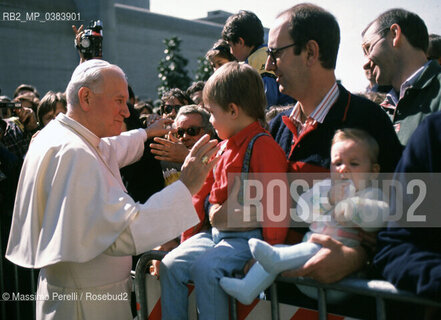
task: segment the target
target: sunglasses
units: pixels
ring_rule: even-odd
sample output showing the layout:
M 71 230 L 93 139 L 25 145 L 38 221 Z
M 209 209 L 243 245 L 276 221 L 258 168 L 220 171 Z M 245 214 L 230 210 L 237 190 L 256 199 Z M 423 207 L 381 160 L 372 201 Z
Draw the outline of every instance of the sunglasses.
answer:
M 177 128 L 176 135 L 179 138 L 183 137 L 185 133 L 188 135 L 193 137 L 198 135 L 203 127 L 197 127 L 193 126 L 186 129 L 182 128 Z
M 181 107 L 180 105 L 164 105 L 163 108 L 164 112 L 167 114 L 171 113 L 174 109 L 176 113 L 177 113 Z

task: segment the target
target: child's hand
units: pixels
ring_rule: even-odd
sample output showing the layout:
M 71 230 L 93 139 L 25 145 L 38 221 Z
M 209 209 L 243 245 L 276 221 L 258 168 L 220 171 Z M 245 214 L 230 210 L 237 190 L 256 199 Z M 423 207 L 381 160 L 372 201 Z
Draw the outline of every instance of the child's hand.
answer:
M 261 227 L 259 222 L 257 220 L 257 211 L 254 205 L 248 208 L 250 210 L 244 210 L 244 208 L 237 200 L 240 189 L 240 178 L 236 177 L 232 188 L 227 200 L 222 205 L 216 204 L 210 208 L 209 217 L 211 225 L 222 231 L 249 231 Z
M 179 246 L 179 242 L 174 239 L 164 244 L 153 249 L 154 250 L 166 251 L 170 251 Z M 157 279 L 159 279 L 160 269 L 160 261 L 158 260 L 152 260 L 152 264 L 149 269 L 149 271 L 152 276 L 156 276 Z

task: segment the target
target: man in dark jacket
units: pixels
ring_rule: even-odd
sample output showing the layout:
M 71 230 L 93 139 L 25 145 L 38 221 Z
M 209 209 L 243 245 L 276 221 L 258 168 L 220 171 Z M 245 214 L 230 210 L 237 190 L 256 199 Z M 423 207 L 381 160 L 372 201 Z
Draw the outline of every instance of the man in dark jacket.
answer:
M 420 227 L 407 228 L 401 228 L 391 224 L 386 230 L 380 232 L 378 236 L 379 251 L 374 259 L 374 264 L 382 273 L 385 278 L 401 289 L 409 290 L 417 294 L 439 300 L 441 296 L 441 235 L 439 207 L 439 200 L 441 164 L 441 113 L 437 112 L 427 117 L 416 130 L 410 139 L 397 166 L 396 174 L 397 180 L 406 183 L 412 179 L 414 174 L 426 182 L 427 192 L 423 202 L 419 204 L 415 214 L 423 213 L 426 217 L 426 223 L 419 223 Z M 420 193 L 415 190 L 415 196 L 404 200 L 404 209 L 408 209 Z M 427 228 L 430 222 L 431 228 Z
M 370 69 L 378 85 L 392 85 L 393 89 L 387 94 L 387 100 L 383 103 L 391 118 L 401 144 L 406 145 L 409 138 L 424 118 L 434 112 L 441 110 L 441 66 L 434 60 L 427 60 L 426 53 L 428 46 L 429 38 L 426 26 L 423 20 L 417 15 L 402 9 L 392 9 L 385 12 L 368 25 L 362 34 L 363 40 L 362 48 L 367 59 L 364 69 Z
M 271 123 L 270 130 L 276 140 L 285 151 L 290 164 L 290 172 L 328 172 L 330 164 L 330 151 L 331 141 L 336 129 L 351 127 L 364 129 L 376 139 L 380 147 L 379 162 L 384 172 L 393 171 L 401 153 L 401 147 L 389 119 L 379 106 L 365 99 L 351 94 L 342 86 L 336 83 L 335 68 L 340 38 L 339 26 L 334 16 L 320 7 L 310 4 L 299 4 L 279 15 L 269 34 L 269 55 L 266 65 L 267 70 L 274 72 L 281 92 L 295 98 L 298 102 L 293 108 L 275 118 Z M 297 276 L 307 276 L 323 282 L 334 282 L 361 268 L 368 258 L 364 247 L 349 248 L 328 236 L 322 235 L 313 235 L 312 241 L 320 244 L 324 247 L 301 268 L 290 274 Z

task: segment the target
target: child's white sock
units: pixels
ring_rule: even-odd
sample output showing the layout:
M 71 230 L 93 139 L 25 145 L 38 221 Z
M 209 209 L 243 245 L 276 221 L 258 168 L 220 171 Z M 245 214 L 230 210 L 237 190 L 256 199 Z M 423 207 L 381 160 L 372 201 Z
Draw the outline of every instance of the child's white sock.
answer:
M 243 304 L 247 305 L 251 304 L 258 295 L 272 284 L 277 275 L 278 274 L 270 274 L 266 272 L 258 262 L 256 262 L 249 271 L 243 279 L 232 278 L 224 277 L 220 279 L 220 285 L 226 293 L 235 298 Z
M 250 249 L 253 256 L 262 266 L 267 272 L 276 274 L 291 269 L 296 269 L 300 267 L 321 249 L 321 245 L 310 242 L 305 242 L 289 246 L 272 246 L 261 240 L 253 238 L 248 241 L 249 243 Z

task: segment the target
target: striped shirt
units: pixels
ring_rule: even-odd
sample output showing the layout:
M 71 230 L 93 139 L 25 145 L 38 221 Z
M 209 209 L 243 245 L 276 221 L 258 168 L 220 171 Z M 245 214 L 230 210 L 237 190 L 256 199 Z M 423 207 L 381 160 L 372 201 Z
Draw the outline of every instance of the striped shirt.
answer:
M 339 89 L 336 81 L 334 84 L 322 100 L 314 110 L 309 116 L 304 123 L 301 120 L 304 115 L 299 102 L 296 103 L 290 116 L 290 119 L 296 127 L 299 135 L 301 134 L 304 129 L 310 125 L 314 125 L 316 122 L 323 123 L 325 118 L 332 106 L 336 101 L 339 95 Z

